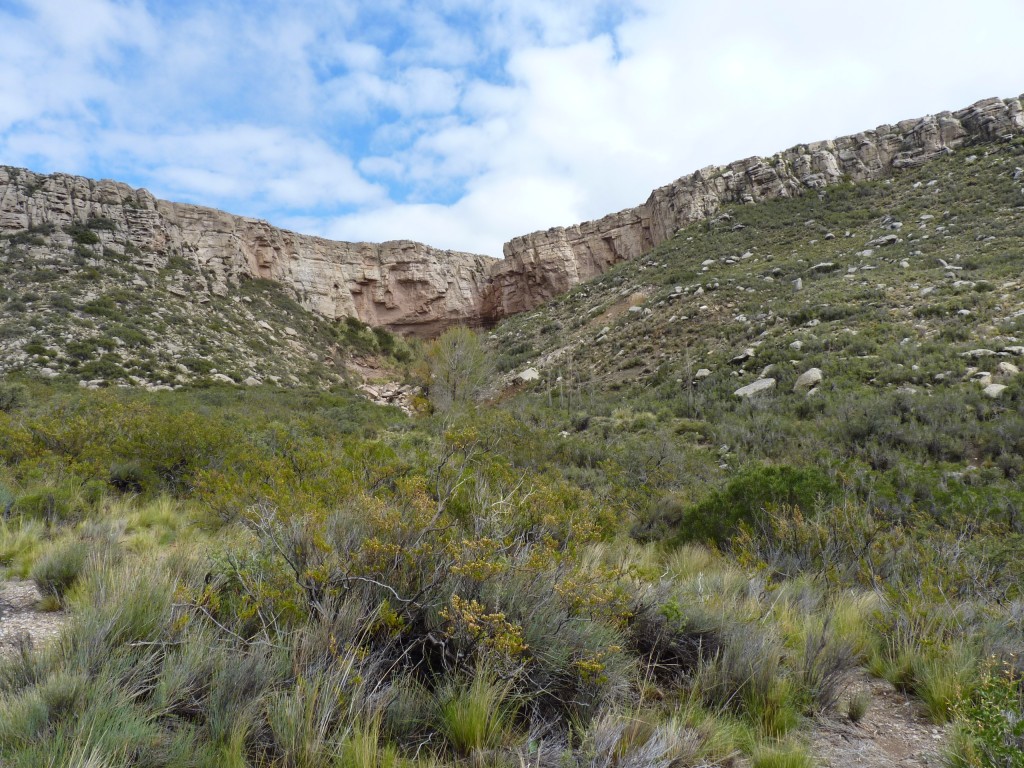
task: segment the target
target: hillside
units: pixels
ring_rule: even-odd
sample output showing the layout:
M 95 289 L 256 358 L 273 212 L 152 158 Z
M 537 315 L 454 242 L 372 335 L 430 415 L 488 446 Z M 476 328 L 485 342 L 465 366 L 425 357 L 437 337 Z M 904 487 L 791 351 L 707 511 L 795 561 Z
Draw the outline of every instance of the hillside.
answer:
M 222 290 L 191 253 L 137 248 L 128 222 L 84 212 L 80 224 L 6 229 L 2 249 L 0 428 L 0 765 L 312 768 L 648 768 L 810 768 L 816 765 L 1018 767 L 1024 750 L 1024 408 L 1024 136 L 999 136 L 953 148 L 879 178 L 793 186 L 756 203 L 725 199 L 638 257 L 602 265 L 603 274 L 481 332 L 454 327 L 432 341 L 405 341 L 350 317 L 325 317 L 301 303 L 284 283 L 249 275 Z M 351 384 L 370 370 L 422 395 L 402 411 L 370 404 Z
M 506 317 L 535 308 L 621 262 L 638 258 L 681 228 L 714 216 L 723 205 L 784 199 L 850 181 L 875 181 L 898 176 L 959 148 L 1004 142 L 1024 132 L 1024 115 L 1020 99 L 986 99 L 964 109 L 899 122 L 849 136 L 797 146 L 768 158 L 748 158 L 722 167 L 708 167 L 653 191 L 646 203 L 590 222 L 519 236 L 505 244 L 503 260 L 443 250 L 405 240 L 379 244 L 335 242 L 282 230 L 264 222 L 197 206 L 157 200 L 148 192 L 117 183 L 58 174 L 43 176 L 23 169 L 0 167 L 0 239 L 4 258 L 13 241 L 23 246 L 13 253 L 14 260 L 99 268 L 116 259 L 131 265 L 131 291 L 175 283 L 180 297 L 227 298 L 246 280 L 271 280 L 301 306 L 331 321 L 350 316 L 372 326 L 424 337 L 435 336 L 452 325 L 489 326 Z M 166 270 L 190 273 L 172 278 Z

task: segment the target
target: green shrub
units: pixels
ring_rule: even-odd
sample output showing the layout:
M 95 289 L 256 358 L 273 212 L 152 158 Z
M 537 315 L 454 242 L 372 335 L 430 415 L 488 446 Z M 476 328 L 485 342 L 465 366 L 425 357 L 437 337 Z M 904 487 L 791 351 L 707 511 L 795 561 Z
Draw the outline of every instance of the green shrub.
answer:
M 65 232 L 70 235 L 75 243 L 79 245 L 93 245 L 99 243 L 100 239 L 96 232 L 91 229 L 86 225 L 80 224 L 75 224 L 65 227 Z
M 11 412 L 25 405 L 28 399 L 26 388 L 22 385 L 14 383 L 0 381 L 0 412 Z
M 11 508 L 12 513 L 32 519 L 54 522 L 71 519 L 76 510 L 74 494 L 68 488 L 44 488 L 20 495 L 15 501 Z
M 1024 768 L 1024 687 L 1019 676 L 1010 669 L 999 669 L 992 665 L 971 695 L 964 698 L 954 708 L 957 723 L 947 759 L 954 768 Z
M 822 471 L 813 467 L 800 468 L 783 465 L 779 466 L 756 466 L 745 470 L 729 482 L 723 490 L 713 492 L 708 498 L 684 511 L 679 525 L 680 531 L 672 541 L 676 544 L 694 541 L 724 544 L 745 525 L 753 525 L 766 508 L 785 505 L 812 512 L 819 500 L 831 498 L 837 494 L 836 484 Z

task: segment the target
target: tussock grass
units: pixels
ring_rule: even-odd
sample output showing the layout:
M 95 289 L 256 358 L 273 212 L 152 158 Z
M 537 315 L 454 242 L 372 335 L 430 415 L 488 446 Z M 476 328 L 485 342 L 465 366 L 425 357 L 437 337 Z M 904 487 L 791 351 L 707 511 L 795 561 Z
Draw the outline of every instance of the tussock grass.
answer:
M 464 683 L 453 682 L 440 692 L 438 699 L 437 722 L 447 741 L 456 752 L 464 756 L 485 750 L 493 750 L 504 745 L 511 738 L 513 722 L 520 705 L 514 696 L 513 680 L 509 679 L 499 680 L 488 668 L 476 669 L 469 681 Z

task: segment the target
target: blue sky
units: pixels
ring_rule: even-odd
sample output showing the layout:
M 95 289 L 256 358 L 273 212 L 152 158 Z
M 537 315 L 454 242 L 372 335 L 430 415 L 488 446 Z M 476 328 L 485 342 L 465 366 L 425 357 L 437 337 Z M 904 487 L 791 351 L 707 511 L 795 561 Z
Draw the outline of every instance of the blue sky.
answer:
M 0 0 L 0 163 L 126 181 L 165 198 L 213 206 L 312 234 L 348 240 L 416 239 L 440 247 L 500 255 L 502 242 L 530 231 L 594 218 L 644 201 L 651 189 L 699 168 L 967 104 L 987 96 L 1017 96 L 1024 90 L 1018 42 L 1024 30 L 1024 2 L 991 0 L 970 9 L 958 0 L 838 3 L 803 0 L 621 0 L 434 0 L 291 0 Z

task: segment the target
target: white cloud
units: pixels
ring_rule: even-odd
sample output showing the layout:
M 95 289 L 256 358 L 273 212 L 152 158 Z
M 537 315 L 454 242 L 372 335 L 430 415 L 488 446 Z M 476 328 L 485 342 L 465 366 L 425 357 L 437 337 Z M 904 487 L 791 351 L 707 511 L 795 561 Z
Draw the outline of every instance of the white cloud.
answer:
M 383 189 L 366 181 L 347 158 L 320 141 L 305 139 L 281 130 L 242 126 L 191 133 L 162 135 L 116 134 L 108 137 L 109 146 L 103 148 L 106 154 L 122 156 L 122 163 L 148 168 L 159 183 L 153 186 L 154 192 L 168 197 L 206 203 L 202 196 L 222 196 L 253 200 L 253 210 L 271 205 L 283 210 L 314 209 L 324 206 L 380 204 L 387 199 Z

